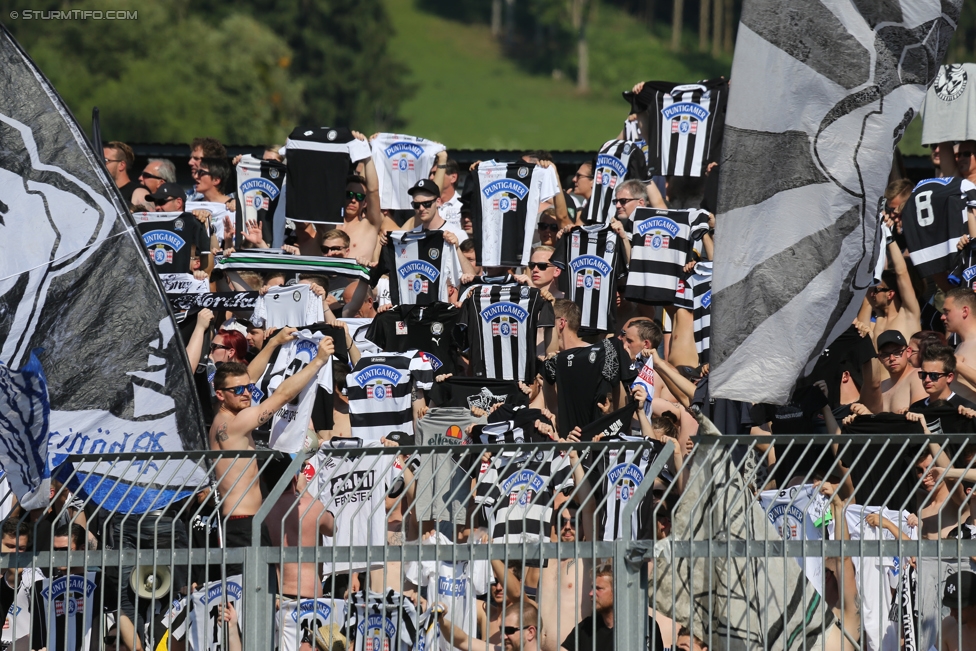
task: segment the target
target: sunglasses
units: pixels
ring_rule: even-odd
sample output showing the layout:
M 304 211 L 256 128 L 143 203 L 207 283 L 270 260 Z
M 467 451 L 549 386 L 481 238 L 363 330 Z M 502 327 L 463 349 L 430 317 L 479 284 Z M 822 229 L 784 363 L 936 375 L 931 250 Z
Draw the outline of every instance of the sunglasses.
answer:
M 425 210 L 431 208 L 436 200 L 427 200 L 429 201 L 415 202 L 411 202 L 411 206 L 412 206 L 414 210 L 424 209 Z
M 225 350 L 232 350 L 233 348 L 232 346 L 224 345 L 213 343 L 212 343 L 210 348 L 211 352 L 222 349 Z
M 877 287 L 872 287 L 868 289 L 868 293 L 874 294 L 891 291 L 889 287 L 875 286 Z
M 519 632 L 525 628 L 528 628 L 528 626 L 517 627 L 511 626 L 503 626 L 504 636 L 512 636 Z
M 592 179 L 593 177 L 592 175 L 588 175 L 576 173 L 573 177 L 574 179 L 578 179 L 582 178 L 587 179 Z
M 161 177 L 147 172 L 142 172 L 144 173 L 141 173 L 139 178 L 151 179 L 156 180 L 166 180 Z
M 635 198 L 616 198 L 612 201 L 614 205 L 625 205 L 632 201 L 639 200 Z
M 324 254 L 327 254 L 333 252 L 341 252 L 345 251 L 347 247 L 343 246 L 322 246 L 321 249 Z
M 252 391 L 252 385 L 240 385 L 232 387 L 223 387 L 218 389 L 220 390 L 230 392 L 239 397 L 243 395 L 246 392 L 251 395 Z
M 195 178 L 201 178 L 204 176 L 211 176 L 210 172 L 206 170 L 199 169 L 191 172 L 191 176 Z
M 546 271 L 552 264 L 545 262 L 530 262 L 528 265 L 529 269 L 537 269 L 541 271 Z
M 104 158 L 104 162 L 106 165 L 111 162 L 115 162 L 117 163 L 122 162 L 123 159 L 114 159 Z
M 955 153 L 956 158 L 966 158 L 973 157 L 976 153 L 976 152 L 968 151 L 961 151 L 956 154 Z
M 918 374 L 919 378 L 923 381 L 927 379 L 933 382 L 935 382 L 942 377 L 949 375 L 945 372 L 931 372 L 919 371 Z
M 541 232 L 548 230 L 554 233 L 559 232 L 560 228 L 558 224 L 548 223 L 538 223 L 538 230 Z
M 362 203 L 365 199 L 367 194 L 353 191 L 346 191 L 346 196 L 347 200 L 355 199 L 356 201 Z

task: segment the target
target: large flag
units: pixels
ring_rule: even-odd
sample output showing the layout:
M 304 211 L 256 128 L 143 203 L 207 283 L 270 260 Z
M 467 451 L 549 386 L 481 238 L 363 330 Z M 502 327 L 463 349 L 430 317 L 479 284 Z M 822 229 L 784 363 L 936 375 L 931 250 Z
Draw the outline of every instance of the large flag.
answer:
M 814 0 L 745 0 L 738 32 L 720 168 L 712 311 L 711 387 L 716 398 L 784 404 L 797 378 L 834 338 L 850 326 L 872 277 L 878 239 L 877 203 L 886 186 L 894 148 L 918 110 L 929 84 L 934 80 L 959 16 L 962 0 Z
M 51 473 L 71 455 L 132 452 L 164 453 L 203 448 L 205 442 L 199 403 L 192 387 L 185 353 L 159 282 L 150 268 L 143 243 L 100 159 L 54 89 L 10 35 L 0 26 L 0 241 L 0 464 L 16 495 L 29 509 L 47 504 Z M 203 477 L 192 465 L 159 460 L 121 463 L 118 468 L 89 464 L 77 467 L 78 488 L 106 507 L 137 511 L 164 506 L 169 499 L 190 493 Z

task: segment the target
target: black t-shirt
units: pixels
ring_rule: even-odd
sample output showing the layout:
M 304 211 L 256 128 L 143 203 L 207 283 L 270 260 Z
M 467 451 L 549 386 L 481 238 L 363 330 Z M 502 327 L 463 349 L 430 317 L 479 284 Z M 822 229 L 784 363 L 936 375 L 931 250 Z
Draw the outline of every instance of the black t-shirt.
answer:
M 138 229 L 148 250 L 150 260 L 159 274 L 180 273 L 190 273 L 190 263 L 194 246 L 196 255 L 209 254 L 210 244 L 210 235 L 207 227 L 198 220 L 190 213 L 152 213 L 142 220 L 143 212 L 135 215 Z
M 558 392 L 559 426 L 560 436 L 564 437 L 577 426 L 584 427 L 602 416 L 597 404 L 598 400 L 612 392 L 619 375 L 619 365 L 614 346 L 605 339 L 596 344 L 560 352 L 556 357 L 547 359 L 543 366 L 543 375 L 548 383 L 557 385 Z
M 611 651 L 615 649 L 613 629 L 606 627 L 602 617 L 592 615 L 581 620 L 575 629 L 571 631 L 561 646 L 568 651 L 589 651 L 593 650 L 606 651 Z M 661 650 L 665 648 L 661 634 L 654 618 L 649 616 L 648 621 L 649 636 L 646 647 L 648 651 L 652 649 Z M 594 638 L 594 616 L 596 621 Z
M 456 373 L 457 367 L 455 360 L 454 329 L 460 316 L 460 310 L 446 303 L 438 302 L 427 305 L 413 305 L 403 304 L 376 315 L 366 332 L 365 337 L 385 351 L 402 353 L 411 350 L 419 350 L 429 358 L 435 376 L 450 373 Z
M 439 393 L 440 401 L 434 406 L 443 407 L 462 407 L 466 408 L 477 407 L 487 411 L 496 403 L 502 403 L 513 406 L 527 406 L 529 402 L 528 396 L 523 392 L 516 381 L 498 380 L 487 378 L 473 378 L 453 376 L 443 382 L 436 385 L 442 387 Z
M 127 204 L 131 204 L 132 200 L 132 195 L 135 189 L 145 187 L 137 180 L 130 180 L 128 183 L 120 187 L 119 190 Z
M 945 401 L 956 408 L 962 406 L 971 409 L 976 409 L 976 404 L 973 403 L 959 396 L 953 392 Z M 938 409 L 929 406 L 932 401 L 929 397 L 911 404 L 909 411 L 925 414 L 927 410 Z M 971 430 L 966 429 L 963 433 L 967 433 Z
M 875 357 L 876 351 L 870 337 L 861 337 L 855 326 L 850 326 L 827 347 L 822 352 L 810 374 L 798 382 L 797 388 L 809 386 L 821 379 L 827 384 L 829 395 L 829 405 L 833 408 L 840 406 L 840 385 L 843 371 L 847 370 L 859 381 L 861 377 L 860 371 L 863 365 Z
M 912 498 L 916 477 L 913 467 L 913 463 L 921 449 L 921 445 L 912 445 L 905 449 L 899 444 L 885 443 L 887 434 L 923 434 L 922 424 L 907 420 L 905 416 L 886 412 L 881 414 L 858 416 L 849 424 L 843 427 L 843 434 L 870 435 L 873 440 L 879 442 L 868 445 L 855 443 L 845 447 L 842 441 L 840 451 L 843 462 L 850 470 L 857 503 L 872 506 L 885 506 L 898 510 Z

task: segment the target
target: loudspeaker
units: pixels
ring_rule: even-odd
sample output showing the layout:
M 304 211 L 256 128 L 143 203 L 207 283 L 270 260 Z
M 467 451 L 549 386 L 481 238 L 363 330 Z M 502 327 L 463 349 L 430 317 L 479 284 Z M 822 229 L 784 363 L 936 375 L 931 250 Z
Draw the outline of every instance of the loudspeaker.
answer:
M 164 566 L 138 566 L 133 571 L 130 577 L 130 585 L 134 592 L 142 599 L 159 599 L 168 593 L 171 585 L 171 574 L 169 568 Z

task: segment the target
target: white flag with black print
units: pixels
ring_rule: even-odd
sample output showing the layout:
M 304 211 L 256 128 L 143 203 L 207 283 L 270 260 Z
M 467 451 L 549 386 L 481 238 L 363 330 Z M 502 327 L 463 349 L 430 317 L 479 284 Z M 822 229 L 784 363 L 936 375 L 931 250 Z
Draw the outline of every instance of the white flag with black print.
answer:
M 714 398 L 784 404 L 796 380 L 835 337 L 850 326 L 872 277 L 878 239 L 877 202 L 887 183 L 895 146 L 920 107 L 927 88 L 934 79 L 959 16 L 962 0 L 893 0 L 881 3 L 868 0 L 745 0 L 739 27 L 721 158 L 713 290 L 710 381 Z
M 66 469 L 68 455 L 143 452 L 162 454 L 203 447 L 204 439 L 201 410 L 191 382 L 185 353 L 160 284 L 149 264 L 145 247 L 110 176 L 61 99 L 5 28 L 0 27 L 0 203 L 0 465 L 22 505 L 29 509 L 47 506 L 52 473 Z M 78 465 L 69 488 L 105 507 L 134 512 L 164 508 L 171 499 L 189 495 L 204 476 L 191 465 L 159 462 L 124 462 L 115 469 L 93 464 Z

